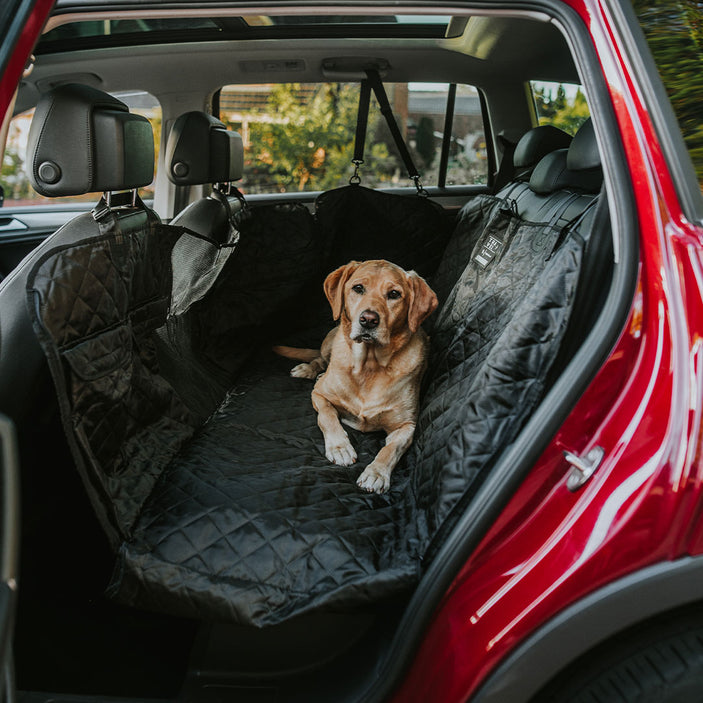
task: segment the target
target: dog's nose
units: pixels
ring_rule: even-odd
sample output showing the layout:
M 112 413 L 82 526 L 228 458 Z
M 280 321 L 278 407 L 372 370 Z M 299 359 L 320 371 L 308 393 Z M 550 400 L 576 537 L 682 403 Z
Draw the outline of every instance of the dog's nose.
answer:
M 379 315 L 375 312 L 370 310 L 366 310 L 361 313 L 359 320 L 361 327 L 366 329 L 373 328 L 377 327 L 379 323 Z

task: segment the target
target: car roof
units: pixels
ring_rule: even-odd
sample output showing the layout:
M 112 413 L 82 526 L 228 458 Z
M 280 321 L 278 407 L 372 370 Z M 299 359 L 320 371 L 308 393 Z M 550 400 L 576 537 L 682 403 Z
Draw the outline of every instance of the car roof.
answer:
M 380 6 L 286 4 L 260 10 L 234 2 L 194 2 L 58 0 L 35 51 L 36 61 L 33 74 L 23 81 L 17 101 L 17 112 L 33 107 L 40 94 L 64 82 L 82 82 L 112 92 L 138 88 L 157 95 L 179 92 L 190 84 L 210 95 L 226 84 L 342 81 L 360 79 L 369 62 L 378 68 L 385 82 L 459 82 L 479 87 L 534 79 L 578 83 L 578 75 L 563 35 L 545 14 L 524 11 L 460 14 L 440 13 L 436 5 Z

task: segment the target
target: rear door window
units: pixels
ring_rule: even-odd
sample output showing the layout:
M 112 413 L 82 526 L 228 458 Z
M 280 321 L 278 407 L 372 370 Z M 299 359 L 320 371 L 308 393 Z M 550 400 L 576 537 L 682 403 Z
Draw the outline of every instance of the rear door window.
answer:
M 531 81 L 531 88 L 539 125 L 550 124 L 574 135 L 591 114 L 583 87 L 577 84 L 539 81 Z
M 233 85 L 224 87 L 220 94 L 220 120 L 242 135 L 245 149 L 245 168 L 241 188 L 246 193 L 271 193 L 327 190 L 347 184 L 353 173 L 352 163 L 359 96 L 359 83 L 334 83 L 316 84 L 292 83 L 259 85 Z M 385 87 L 394 115 L 425 186 L 487 183 L 486 147 L 479 93 L 471 86 L 457 86 L 451 121 L 446 119 L 450 88 L 448 84 L 420 83 L 387 83 Z M 386 123 L 372 96 L 363 163 L 358 171 L 363 186 L 378 188 L 411 185 Z M 447 124 L 450 132 L 446 137 L 446 159 L 441 158 Z

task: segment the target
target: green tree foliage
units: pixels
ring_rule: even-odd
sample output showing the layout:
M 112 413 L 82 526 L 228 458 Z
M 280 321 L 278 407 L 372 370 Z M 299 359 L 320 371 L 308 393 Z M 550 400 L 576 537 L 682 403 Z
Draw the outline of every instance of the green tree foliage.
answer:
M 0 173 L 0 184 L 3 187 L 6 200 L 18 200 L 31 198 L 33 192 L 28 179 L 24 171 L 24 162 L 14 147 L 8 147 L 5 152 Z
M 319 85 L 310 96 L 297 83 L 273 86 L 266 108 L 261 114 L 268 118 L 251 122 L 252 165 L 264 172 L 260 180 L 278 186 L 280 190 L 323 190 L 345 184 L 352 174 L 352 162 L 358 101 L 358 85 L 333 83 Z M 395 161 L 389 154 L 385 144 L 375 142 L 374 138 L 378 120 L 370 117 L 361 179 L 370 186 L 363 173 L 388 174 L 393 172 Z M 257 190 L 257 183 L 247 183 L 248 190 Z
M 648 42 L 668 94 L 697 173 L 698 178 L 703 189 L 703 111 L 702 107 L 703 93 L 703 3 L 699 0 L 660 1 L 656 0 L 633 0 L 633 5 Z
M 534 92 L 538 116 L 540 124 L 551 124 L 573 135 L 588 118 L 590 113 L 585 96 L 579 87 L 571 99 L 567 96 L 567 92 L 563 85 L 559 84 L 556 89 L 556 93 L 548 86 L 544 85 L 537 87 Z

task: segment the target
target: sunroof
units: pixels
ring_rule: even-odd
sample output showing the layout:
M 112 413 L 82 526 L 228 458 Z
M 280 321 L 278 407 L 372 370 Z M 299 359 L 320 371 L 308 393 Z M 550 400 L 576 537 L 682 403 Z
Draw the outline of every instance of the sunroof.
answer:
M 277 16 L 258 15 L 254 16 L 243 16 L 242 19 L 250 26 L 275 26 L 345 25 L 388 24 L 392 25 L 403 24 L 442 26 L 446 29 L 450 18 L 446 16 L 436 15 L 303 15 L 289 16 L 283 15 Z
M 140 18 L 128 17 L 116 19 L 90 20 L 66 23 L 52 29 L 43 36 L 37 48 L 38 53 L 104 46 L 112 46 L 190 41 L 284 37 L 294 38 L 301 37 L 443 37 L 450 20 L 448 15 L 396 15 L 255 15 L 238 17 L 192 18 Z

